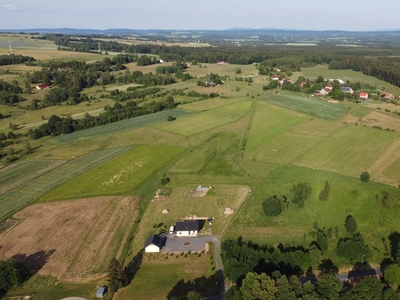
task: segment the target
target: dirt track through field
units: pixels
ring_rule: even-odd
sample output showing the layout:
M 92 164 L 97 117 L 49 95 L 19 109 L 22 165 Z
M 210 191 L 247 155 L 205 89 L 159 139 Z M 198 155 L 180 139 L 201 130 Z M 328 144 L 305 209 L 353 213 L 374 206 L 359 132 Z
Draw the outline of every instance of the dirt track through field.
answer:
M 20 219 L 19 224 L 3 233 L 0 237 L 0 259 L 6 259 L 13 257 L 24 264 L 34 272 L 45 275 L 50 275 L 60 279 L 75 281 L 89 280 L 104 273 L 111 258 L 116 256 L 123 244 L 126 234 L 134 221 L 136 216 L 136 206 L 139 199 L 132 197 L 100 197 L 94 198 L 33 205 L 15 214 L 13 218 Z

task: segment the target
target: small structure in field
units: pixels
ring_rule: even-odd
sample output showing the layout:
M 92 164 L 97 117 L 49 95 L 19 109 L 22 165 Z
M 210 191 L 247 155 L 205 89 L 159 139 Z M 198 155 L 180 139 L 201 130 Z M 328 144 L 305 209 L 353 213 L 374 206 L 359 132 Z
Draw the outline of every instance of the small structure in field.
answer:
M 162 212 L 162 214 L 168 214 L 169 213 L 169 209 L 164 209 Z
M 193 221 L 189 221 L 177 222 L 176 225 L 176 236 L 197 236 L 199 229 L 199 222 L 197 221 L 191 220 Z
M 101 286 L 103 287 L 99 287 L 96 292 L 96 298 L 103 298 L 106 292 L 106 286 Z
M 41 90 L 46 90 L 50 88 L 50 86 L 48 85 L 40 84 L 36 86 L 36 89 Z
M 167 237 L 165 234 L 162 234 L 158 235 L 153 235 L 147 239 L 146 243 L 145 244 L 145 252 L 148 253 L 155 253 L 160 252 L 161 249 L 164 245 L 165 247 Z
M 211 185 L 208 189 L 208 187 L 204 187 L 201 185 L 199 185 L 195 190 L 194 188 L 189 192 L 189 196 L 196 197 L 202 197 L 206 196 L 207 192 L 212 188 Z

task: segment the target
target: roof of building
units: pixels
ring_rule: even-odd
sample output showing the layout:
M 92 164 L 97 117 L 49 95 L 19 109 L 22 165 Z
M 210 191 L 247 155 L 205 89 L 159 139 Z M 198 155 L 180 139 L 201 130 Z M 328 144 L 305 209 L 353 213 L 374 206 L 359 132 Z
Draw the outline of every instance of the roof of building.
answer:
M 146 247 L 152 244 L 161 248 L 165 245 L 166 238 L 167 237 L 163 234 L 159 235 L 153 235 L 146 240 L 145 247 Z
M 99 287 L 96 292 L 96 296 L 103 296 L 105 294 L 106 288 L 105 286 L 101 286 L 103 287 Z
M 364 92 L 360 92 L 360 97 L 364 97 L 368 96 L 368 93 Z
M 183 222 L 177 222 L 176 225 L 176 231 L 189 231 L 198 230 L 199 228 L 199 222 L 197 221 L 185 221 Z
M 350 87 L 342 86 L 340 88 L 341 91 L 348 91 L 352 90 Z

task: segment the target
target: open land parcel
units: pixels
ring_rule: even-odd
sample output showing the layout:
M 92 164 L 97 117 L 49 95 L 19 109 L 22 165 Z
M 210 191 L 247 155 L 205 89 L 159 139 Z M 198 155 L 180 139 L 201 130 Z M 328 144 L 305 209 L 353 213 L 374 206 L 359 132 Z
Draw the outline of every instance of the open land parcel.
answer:
M 35 251 L 48 255 L 45 265 L 40 267 L 39 274 L 51 275 L 66 281 L 94 278 L 93 284 L 103 284 L 108 259 L 115 256 L 129 263 L 142 248 L 147 237 L 189 214 L 215 218 L 211 233 L 221 233 L 226 228 L 225 238 L 245 237 L 261 243 L 275 244 L 280 243 L 308 245 L 313 239 L 309 234 L 315 221 L 326 227 L 337 226 L 344 235 L 343 221 L 348 214 L 353 214 L 359 223 L 359 229 L 372 249 L 371 261 L 377 261 L 386 254 L 387 242 L 380 240 L 399 226 L 396 216 L 400 191 L 396 187 L 399 174 L 399 133 L 354 125 L 354 118 L 368 116 L 377 119 L 380 112 L 350 104 L 335 104 L 302 96 L 294 93 L 277 93 L 261 91 L 261 79 L 250 85 L 243 82 L 227 81 L 223 88 L 228 98 L 194 99 L 180 95 L 175 98 L 188 101 L 181 108 L 198 113 L 181 115 L 177 109 L 146 117 L 140 126 L 133 125 L 133 119 L 67 135 L 37 141 L 43 146 L 31 156 L 52 159 L 62 152 L 101 150 L 87 154 L 100 159 L 85 169 L 86 164 L 81 162 L 68 169 L 58 167 L 34 180 L 28 180 L 10 173 L 3 186 L 28 181 L 9 201 L 0 203 L 10 213 L 51 189 L 41 200 L 49 202 L 29 207 L 13 216 L 19 222 L 1 236 L 0 241 L 13 247 L 1 249 L 4 258 L 19 254 L 28 257 Z M 148 287 L 160 287 L 154 294 L 154 298 L 165 298 L 183 278 L 184 285 L 201 276 L 210 276 L 209 259 L 193 257 L 157 257 L 145 256 L 132 284 L 120 294 L 120 299 L 134 295 L 136 299 L 144 299 L 150 294 L 140 286 L 153 278 Z M 270 195 L 284 195 L 292 199 L 292 186 L 299 181 L 307 181 L 312 187 L 312 195 L 302 209 L 293 204 L 278 217 L 266 217 L 262 211 L 262 202 Z M 28 245 L 33 241 L 21 239 L 20 244 L 14 242 L 17 236 L 26 234 L 26 228 L 35 228 L 42 236 L 31 237 L 44 241 L 28 251 Z M 199 75 L 211 72 L 224 72 L 233 78 L 236 67 L 208 64 L 207 69 L 199 68 L 192 72 Z M 212 192 L 202 199 L 189 198 L 188 191 L 200 184 L 213 186 Z M 331 73 L 325 66 L 302 70 L 307 76 L 342 77 L 343 73 Z M 69 254 L 60 244 L 60 237 L 68 233 L 71 238 L 64 243 L 69 246 L 78 236 L 84 239 Z M 328 202 L 321 202 L 317 196 L 327 180 L 331 185 L 331 193 Z M 338 266 L 347 264 L 333 251 L 337 241 L 332 239 L 327 254 Z M 218 89 L 197 87 L 194 80 L 180 83 L 180 87 L 209 93 Z M 393 207 L 385 208 L 375 198 L 387 190 L 393 202 Z M 164 188 L 169 194 L 165 200 L 149 202 L 158 188 Z M 26 170 L 45 170 L 47 163 L 27 161 Z M 370 170 L 372 182 L 364 183 L 357 178 L 364 170 Z M 173 275 L 167 281 L 163 272 L 158 276 L 152 275 L 159 269 L 174 269 Z M 123 195 L 119 197 L 73 200 L 94 195 Z M 42 191 L 18 202 L 14 200 L 35 191 L 36 187 Z M 236 213 L 226 218 L 223 212 L 229 205 Z M 135 146 L 131 149 L 111 150 L 110 146 Z M 127 247 L 124 239 L 133 232 L 135 236 Z M 171 180 L 165 186 L 159 186 L 164 175 Z M 169 114 L 178 118 L 172 122 L 163 122 Z M 390 123 L 398 117 L 389 113 L 390 119 L 381 122 Z M 141 215 L 135 203 L 143 200 Z M 45 213 L 49 223 L 39 224 Z M 167 216 L 160 213 L 165 207 L 171 211 Z M 243 72 L 250 72 L 255 66 L 245 66 Z M 136 220 L 140 220 L 135 231 L 131 231 Z M 111 154 L 103 159 L 100 151 Z M 124 255 L 121 247 L 130 249 Z M 58 184 L 49 184 L 54 177 Z M 18 207 L 10 207 L 11 203 L 18 203 Z M 58 261 L 61 267 L 58 271 L 55 266 Z M 189 263 L 199 268 L 187 268 Z M 153 228 L 157 224 L 164 223 L 160 228 Z M 142 195 L 144 199 L 129 198 Z M 70 160 L 72 154 L 63 154 Z M 156 124 L 152 117 L 159 117 Z M 349 75 L 364 77 L 356 73 Z

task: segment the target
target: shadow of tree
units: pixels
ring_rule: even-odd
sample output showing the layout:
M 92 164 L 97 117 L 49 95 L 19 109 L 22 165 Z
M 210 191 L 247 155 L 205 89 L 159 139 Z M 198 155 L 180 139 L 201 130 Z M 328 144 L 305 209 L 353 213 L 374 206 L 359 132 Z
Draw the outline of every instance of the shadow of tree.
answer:
M 195 291 L 200 293 L 204 297 L 208 297 L 212 296 L 219 295 L 221 291 L 220 283 L 219 281 L 218 274 L 217 272 L 207 278 L 205 276 L 199 277 L 193 280 L 189 281 L 185 281 L 184 279 L 180 279 L 173 288 L 167 295 L 167 299 L 177 298 L 178 299 L 187 299 L 186 296 L 190 291 Z
M 137 254 L 132 260 L 125 268 L 125 272 L 127 276 L 128 280 L 128 285 L 130 284 L 136 275 L 142 264 L 144 254 L 145 250 L 143 248 L 141 251 L 137 253 Z
M 389 236 L 391 251 L 391 256 L 394 260 L 396 258 L 396 254 L 399 248 L 400 238 L 400 233 L 395 231 L 396 232 L 392 232 Z
M 331 259 L 326 259 L 322 260 L 320 265 L 318 266 L 318 270 L 320 270 L 322 274 L 328 274 L 326 273 L 334 274 L 338 273 L 338 267 L 333 263 Z
M 14 259 L 21 264 L 30 271 L 32 275 L 38 273 L 42 268 L 49 260 L 50 256 L 57 250 L 53 249 L 52 249 L 47 251 L 43 250 L 37 252 L 29 255 L 25 254 L 17 254 L 12 257 Z

